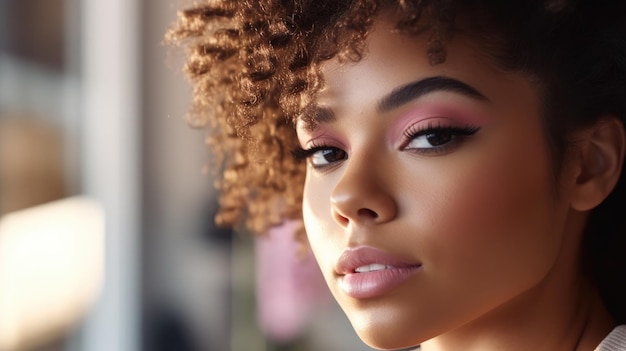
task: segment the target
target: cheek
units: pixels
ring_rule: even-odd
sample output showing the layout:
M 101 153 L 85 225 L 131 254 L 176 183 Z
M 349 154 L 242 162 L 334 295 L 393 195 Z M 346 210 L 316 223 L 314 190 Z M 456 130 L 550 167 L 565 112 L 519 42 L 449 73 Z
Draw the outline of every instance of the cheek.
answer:
M 337 230 L 336 225 L 332 219 L 330 208 L 330 193 L 334 182 L 333 177 L 329 176 L 325 177 L 318 177 L 307 172 L 303 196 L 303 220 L 309 243 L 314 254 L 325 276 L 331 272 L 334 258 L 338 257 L 340 253 L 335 252 L 346 246 L 342 235 L 337 235 Z
M 330 190 L 332 185 L 329 179 L 313 175 L 307 171 L 303 195 L 303 220 L 308 233 L 314 233 L 314 238 L 318 237 L 317 233 L 326 232 L 320 228 L 324 228 L 329 225 L 328 221 L 330 218 Z
M 455 286 L 470 290 L 479 282 L 492 287 L 493 294 L 509 295 L 514 290 L 521 290 L 535 283 L 547 273 L 558 252 L 558 237 L 554 235 L 556 210 L 551 172 L 547 150 L 540 141 L 532 148 L 518 146 L 529 144 L 512 142 L 493 149 L 498 152 L 482 153 L 481 157 L 468 157 L 455 163 L 448 172 L 437 172 L 439 179 L 429 187 L 430 191 L 425 197 L 433 200 L 421 211 L 426 213 L 428 229 L 424 229 L 423 244 L 427 246 L 428 258 L 433 260 L 433 268 L 454 279 Z

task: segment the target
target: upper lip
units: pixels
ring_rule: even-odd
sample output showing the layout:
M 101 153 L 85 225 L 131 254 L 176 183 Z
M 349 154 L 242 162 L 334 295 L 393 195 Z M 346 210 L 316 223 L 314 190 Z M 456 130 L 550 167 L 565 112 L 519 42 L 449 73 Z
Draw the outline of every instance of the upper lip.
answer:
M 418 262 L 411 262 L 397 257 L 383 250 L 377 248 L 362 246 L 361 247 L 345 249 L 339 258 L 336 264 L 335 269 L 338 274 L 344 275 L 354 273 L 357 268 L 372 264 L 379 264 L 388 266 L 392 266 L 396 268 L 411 267 L 417 267 L 422 265 Z

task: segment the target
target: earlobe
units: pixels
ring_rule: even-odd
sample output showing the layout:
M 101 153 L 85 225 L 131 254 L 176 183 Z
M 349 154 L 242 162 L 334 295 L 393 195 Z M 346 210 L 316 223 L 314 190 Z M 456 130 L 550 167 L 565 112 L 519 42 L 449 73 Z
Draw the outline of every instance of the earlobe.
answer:
M 600 119 L 592 126 L 584 130 L 579 146 L 578 160 L 579 164 L 579 172 L 576 178 L 575 188 L 571 205 L 573 209 L 580 211 L 588 211 L 600 204 L 612 191 L 619 180 L 622 170 L 626 146 L 626 134 L 623 123 L 616 116 L 607 116 Z

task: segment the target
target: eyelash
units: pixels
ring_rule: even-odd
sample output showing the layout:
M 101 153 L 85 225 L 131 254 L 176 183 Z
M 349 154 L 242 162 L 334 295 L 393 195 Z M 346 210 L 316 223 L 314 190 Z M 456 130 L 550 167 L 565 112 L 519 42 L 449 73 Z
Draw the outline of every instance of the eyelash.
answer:
M 314 145 L 308 149 L 304 149 L 299 147 L 292 151 L 292 155 L 297 162 L 308 160 L 310 166 L 319 171 L 326 170 L 338 164 L 338 162 L 347 158 L 347 153 L 343 150 L 337 147 L 332 146 L 324 144 L 319 145 Z M 341 160 L 330 162 L 328 164 L 318 165 L 313 164 L 312 158 L 316 154 L 321 151 L 326 151 L 331 150 L 337 152 L 344 153 L 341 155 Z
M 406 129 L 404 133 L 405 140 L 401 147 L 403 149 L 424 155 L 433 155 L 445 153 L 449 151 L 465 138 L 475 134 L 481 129 L 479 127 L 471 125 L 461 126 L 454 126 L 436 125 L 432 123 L 428 123 L 427 125 L 413 125 Z M 434 134 L 442 134 L 444 133 L 450 133 L 448 134 L 454 138 L 451 141 L 440 147 L 435 147 L 427 149 L 405 149 L 408 145 L 419 137 Z
M 328 145 L 315 145 L 307 149 L 305 149 L 298 147 L 290 152 L 296 161 L 303 161 L 309 158 L 315 154 L 320 151 L 332 149 L 341 150 L 339 148 Z
M 463 127 L 436 125 L 430 123 L 424 126 L 411 126 L 403 133 L 405 138 L 402 149 L 423 155 L 434 155 L 443 154 L 458 145 L 462 138 L 468 137 L 473 135 L 479 131 L 480 127 L 468 125 Z M 453 139 L 442 146 L 425 149 L 407 149 L 406 147 L 413 141 L 419 137 L 439 133 L 449 133 Z M 314 145 L 307 149 L 299 147 L 291 152 L 295 160 L 299 162 L 306 160 L 310 160 L 314 155 L 321 151 L 330 150 L 346 153 L 343 149 L 328 145 Z M 322 170 L 333 166 L 340 161 L 336 161 L 323 165 L 312 165 L 315 169 Z

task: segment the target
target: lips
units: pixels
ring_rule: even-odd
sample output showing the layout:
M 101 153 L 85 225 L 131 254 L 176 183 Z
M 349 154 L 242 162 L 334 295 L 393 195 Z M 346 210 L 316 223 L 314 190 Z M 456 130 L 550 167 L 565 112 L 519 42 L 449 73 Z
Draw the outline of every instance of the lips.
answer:
M 396 257 L 382 250 L 370 247 L 361 247 L 354 249 L 349 249 L 343 252 L 337 263 L 335 269 L 339 277 L 340 286 L 344 293 L 351 297 L 359 299 L 365 299 L 383 296 L 392 291 L 415 274 L 423 266 L 418 262 L 409 262 Z

